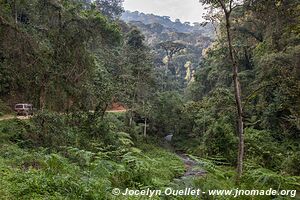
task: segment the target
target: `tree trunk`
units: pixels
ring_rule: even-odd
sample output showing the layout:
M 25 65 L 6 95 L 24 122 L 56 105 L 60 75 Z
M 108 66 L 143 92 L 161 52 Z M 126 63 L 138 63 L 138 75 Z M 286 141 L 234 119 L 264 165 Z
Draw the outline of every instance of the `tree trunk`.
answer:
M 244 130 L 243 117 L 243 113 L 241 97 L 241 88 L 238 76 L 238 67 L 237 63 L 234 58 L 232 45 L 230 27 L 231 29 L 230 21 L 229 16 L 230 18 L 230 13 L 225 13 L 226 21 L 226 27 L 228 43 L 230 60 L 232 64 L 233 70 L 233 76 L 234 88 L 236 104 L 238 116 L 237 117 L 238 126 L 237 128 L 239 139 L 238 151 L 237 166 L 237 183 L 239 184 L 243 171 L 243 167 L 244 147 Z
M 16 0 L 14 0 L 13 3 L 13 10 L 12 8 L 13 12 L 13 17 L 16 25 L 18 22 L 18 18 L 17 9 Z
M 147 118 L 145 118 L 144 129 L 144 137 L 148 136 L 147 135 Z
M 131 110 L 130 109 L 129 116 L 130 114 L 129 119 L 129 126 L 131 127 L 133 123 L 133 114 Z
M 46 89 L 46 84 L 42 84 L 40 90 L 40 94 L 39 101 L 40 109 L 43 110 L 45 109 L 46 105 L 46 92 L 47 94 Z
M 71 97 L 67 97 L 66 110 L 64 105 L 64 108 L 68 114 L 71 110 L 71 108 L 74 102 L 73 101 Z
M 105 103 L 105 105 L 103 109 L 102 110 L 101 116 L 101 120 L 103 120 L 107 109 L 109 105 L 108 103 Z

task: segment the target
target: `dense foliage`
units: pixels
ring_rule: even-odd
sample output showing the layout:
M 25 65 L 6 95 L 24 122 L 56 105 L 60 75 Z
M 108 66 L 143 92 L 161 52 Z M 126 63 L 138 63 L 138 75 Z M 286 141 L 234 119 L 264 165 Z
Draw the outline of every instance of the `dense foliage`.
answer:
M 254 0 L 235 1 L 217 0 L 203 0 L 211 9 L 206 18 L 212 21 L 206 31 L 198 24 L 172 22 L 168 17 L 126 12 L 122 18 L 131 23 L 122 22 L 119 18 L 123 11 L 122 0 L 59 0 L 0 0 L 0 199 L 124 199 L 124 196 L 113 196 L 112 188 L 153 189 L 195 187 L 206 191 L 210 189 L 253 189 L 300 190 L 300 172 L 300 126 L 299 122 L 300 112 L 300 6 L 297 0 L 258 1 Z M 232 70 L 232 63 L 238 67 L 238 77 L 241 84 L 245 143 L 244 170 L 240 181 L 236 183 L 238 156 L 237 113 Z M 37 110 L 32 118 L 23 120 L 15 119 L 12 109 L 15 103 L 33 103 Z M 232 6 L 230 17 L 225 19 L 220 7 L 220 2 Z M 244 196 L 239 199 L 291 199 L 283 196 L 249 197 Z M 114 103 L 122 104 L 126 112 L 107 112 Z M 217 34 L 213 42 L 209 34 L 218 21 Z M 162 197 L 153 199 L 195 199 L 196 197 Z M 184 173 L 192 170 L 201 171 L 200 175 L 188 176 Z M 201 199 L 219 199 L 202 194 Z M 228 47 L 228 39 L 232 39 L 232 53 Z M 125 197 L 129 199 L 150 199 L 146 197 Z M 172 137 L 171 144 L 163 139 Z M 189 163 L 183 157 L 189 155 Z M 230 197 L 219 197 L 226 200 Z
M 185 88 L 192 79 L 195 70 L 197 69 L 202 58 L 202 50 L 208 47 L 211 42 L 214 38 L 213 24 L 209 23 L 204 27 L 199 23 L 195 23 L 194 26 L 186 22 L 181 24 L 180 20 L 172 21 L 167 16 L 161 17 L 157 15 L 126 11 L 123 14 L 121 18 L 122 19 L 130 24 L 139 28 L 145 36 L 147 44 L 155 51 L 154 55 L 155 67 L 161 69 L 161 74 L 166 73 L 170 83 L 175 79 L 175 84 L 170 85 L 172 87 L 166 86 L 165 89 L 174 90 L 174 85 L 176 85 L 178 91 L 179 90 Z M 170 55 L 167 49 L 170 48 L 161 48 L 165 46 L 180 46 L 184 47 Z M 166 68 L 170 70 L 165 71 Z
M 1 122 L 0 137 L 1 141 L 0 150 L 1 154 L 0 159 L 1 176 L 0 183 L 0 194 L 3 199 L 112 199 L 111 190 L 116 187 L 121 189 L 150 187 L 157 188 L 166 186 L 176 177 L 183 173 L 184 169 L 183 164 L 177 156 L 150 143 L 140 143 L 138 137 L 134 141 L 131 135 L 138 134 L 133 130 L 128 130 L 129 134 L 124 132 L 124 115 L 118 115 L 112 114 L 106 117 L 103 121 L 99 121 L 93 125 L 93 132 L 89 133 L 90 128 L 87 123 L 88 117 L 81 114 L 65 116 L 53 113 L 44 112 L 37 114 L 30 122 L 16 120 Z
M 295 1 L 246 1 L 242 6 L 237 6 L 232 12 L 233 42 L 235 58 L 240 69 L 239 76 L 242 87 L 242 97 L 244 113 L 246 145 L 246 165 L 265 168 L 283 176 L 287 174 L 299 176 L 299 169 L 296 164 L 300 161 L 295 159 L 298 155 L 300 142 L 299 133 L 300 96 L 299 51 L 300 40 L 299 23 L 299 4 Z M 191 137 L 196 141 L 193 147 L 188 147 L 192 153 L 210 158 L 220 157 L 232 165 L 236 163 L 237 153 L 236 121 L 235 119 L 236 113 L 234 97 L 231 65 L 228 61 L 228 48 L 226 42 L 226 33 L 223 20 L 221 23 L 218 38 L 206 52 L 205 58 L 196 74 L 194 83 L 190 85 L 186 93 L 191 101 L 186 107 L 186 111 L 190 118 L 193 129 L 186 133 L 186 137 Z

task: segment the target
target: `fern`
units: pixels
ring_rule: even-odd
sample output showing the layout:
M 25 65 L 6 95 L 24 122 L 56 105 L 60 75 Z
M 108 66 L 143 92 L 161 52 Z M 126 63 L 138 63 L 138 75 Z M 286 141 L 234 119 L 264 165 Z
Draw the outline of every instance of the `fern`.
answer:
M 131 137 L 128 133 L 122 132 L 118 132 L 117 135 L 118 143 L 123 146 L 130 146 L 134 145 L 134 144 Z
M 277 173 L 268 169 L 262 168 L 258 168 L 256 169 L 250 170 L 246 172 L 245 177 L 245 183 L 256 187 L 260 186 L 265 188 L 266 187 L 271 187 L 279 189 L 284 189 L 288 188 L 299 189 L 300 187 L 300 177 L 298 176 L 285 176 Z

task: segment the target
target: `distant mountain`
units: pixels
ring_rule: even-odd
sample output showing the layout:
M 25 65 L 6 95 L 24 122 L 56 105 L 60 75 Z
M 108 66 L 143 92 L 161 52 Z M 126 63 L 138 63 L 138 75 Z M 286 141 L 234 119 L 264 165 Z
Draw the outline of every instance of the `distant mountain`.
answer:
M 179 20 L 171 21 L 169 16 L 158 16 L 151 14 L 146 14 L 138 12 L 131 12 L 127 11 L 122 15 L 121 19 L 130 25 L 139 28 L 145 36 L 147 44 L 154 50 L 156 56 L 155 61 L 156 66 L 163 68 L 166 66 L 166 54 L 165 50 L 158 47 L 160 43 L 169 42 L 179 43 L 185 46 L 185 49 L 177 53 L 173 58 L 172 64 L 175 68 L 177 80 L 179 80 L 181 86 L 184 87 L 191 80 L 193 72 L 197 69 L 202 59 L 202 51 L 210 45 L 214 38 L 213 26 L 210 24 L 204 27 L 199 23 L 194 23 L 193 27 L 189 22 L 181 23 Z M 174 76 L 174 69 L 173 74 Z
M 159 24 L 170 30 L 173 29 L 174 32 L 189 33 L 194 32 L 201 33 L 203 36 L 214 37 L 214 30 L 212 25 L 208 23 L 206 26 L 202 26 L 201 23 L 193 23 L 193 25 L 189 22 L 183 22 L 183 23 L 178 19 L 177 19 L 173 22 L 170 18 L 169 16 L 159 16 L 152 14 L 146 14 L 136 11 L 134 12 L 126 11 L 122 14 L 121 19 L 126 22 L 131 22 L 138 21 L 143 23 L 147 25 L 152 24 Z

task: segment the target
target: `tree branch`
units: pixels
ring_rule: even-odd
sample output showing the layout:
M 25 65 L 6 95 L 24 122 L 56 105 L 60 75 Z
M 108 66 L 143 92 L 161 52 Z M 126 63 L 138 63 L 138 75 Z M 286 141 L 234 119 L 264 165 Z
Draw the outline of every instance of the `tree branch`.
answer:
M 224 2 L 222 1 L 224 0 L 217 0 L 221 6 L 224 11 L 225 15 L 228 15 L 229 13 Z

